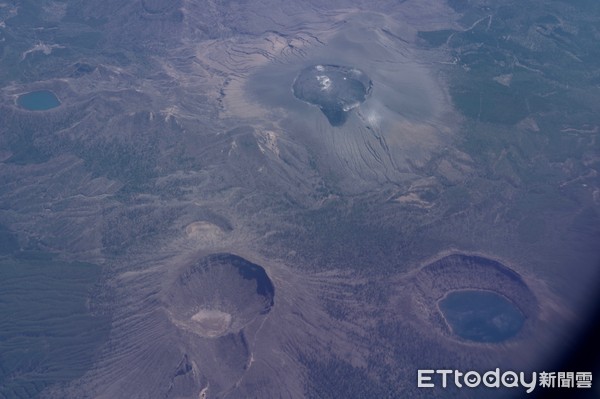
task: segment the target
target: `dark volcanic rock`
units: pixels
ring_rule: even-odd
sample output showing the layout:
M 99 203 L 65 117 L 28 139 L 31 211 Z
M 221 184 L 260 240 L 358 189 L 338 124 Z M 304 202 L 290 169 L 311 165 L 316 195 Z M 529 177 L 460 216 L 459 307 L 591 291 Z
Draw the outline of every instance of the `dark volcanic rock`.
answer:
M 355 68 L 335 65 L 317 65 L 303 69 L 293 83 L 293 93 L 299 99 L 319 107 L 332 126 L 339 126 L 344 124 L 348 116 L 348 112 L 365 101 L 372 89 L 372 83 L 365 73 Z

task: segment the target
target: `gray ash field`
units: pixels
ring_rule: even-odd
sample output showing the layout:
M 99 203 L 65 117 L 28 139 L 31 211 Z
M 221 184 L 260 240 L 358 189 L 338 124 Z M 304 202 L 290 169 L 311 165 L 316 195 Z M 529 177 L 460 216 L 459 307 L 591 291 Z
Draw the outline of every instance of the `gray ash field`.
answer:
M 481 0 L 374 2 L 370 1 L 202 2 L 189 0 L 21 1 L 0 1 L 0 383 L 0 397 L 13 398 L 473 398 L 522 398 L 522 389 L 417 388 L 417 369 L 543 371 L 569 351 L 596 298 L 600 257 L 600 100 L 598 2 L 529 1 L 495 3 Z

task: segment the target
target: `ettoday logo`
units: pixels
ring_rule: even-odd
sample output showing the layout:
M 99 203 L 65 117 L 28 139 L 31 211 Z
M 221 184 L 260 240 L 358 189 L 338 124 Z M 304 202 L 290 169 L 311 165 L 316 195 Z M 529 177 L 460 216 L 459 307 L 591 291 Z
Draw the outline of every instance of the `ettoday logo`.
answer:
M 471 388 L 479 387 L 482 383 L 485 387 L 496 388 L 504 387 L 511 388 L 524 387 L 527 393 L 533 392 L 537 384 L 537 375 L 536 371 L 527 377 L 524 372 L 517 373 L 512 371 L 501 372 L 499 368 L 494 369 L 496 370 L 486 371 L 483 375 L 475 371 L 462 372 L 458 370 L 418 370 L 418 388 L 433 388 L 437 386 L 434 380 L 434 376 L 438 375 L 441 382 L 440 386 L 445 389 L 450 381 L 458 388 L 466 387 Z
M 446 388 L 450 383 L 459 388 L 475 388 L 482 385 L 489 388 L 523 388 L 525 392 L 530 393 L 538 386 L 546 388 L 591 388 L 592 376 L 592 372 L 580 372 L 576 373 L 570 372 L 535 372 L 529 373 L 509 371 L 502 372 L 499 368 L 482 373 L 475 371 L 470 371 L 464 372 L 457 370 L 418 370 L 417 381 L 418 388 L 432 388 L 439 387 Z

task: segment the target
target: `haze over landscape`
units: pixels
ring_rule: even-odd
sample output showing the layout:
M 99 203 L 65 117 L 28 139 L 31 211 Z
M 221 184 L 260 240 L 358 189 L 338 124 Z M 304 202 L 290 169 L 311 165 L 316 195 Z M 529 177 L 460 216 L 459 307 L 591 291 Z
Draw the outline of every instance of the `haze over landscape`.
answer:
M 0 0 L 0 398 L 522 398 L 523 389 L 417 388 L 417 369 L 549 371 L 571 351 L 598 300 L 600 223 L 600 3 L 594 0 L 531 0 L 495 2 L 485 0 L 319 1 L 73 0 Z M 595 381 L 589 396 L 598 395 L 599 382 Z

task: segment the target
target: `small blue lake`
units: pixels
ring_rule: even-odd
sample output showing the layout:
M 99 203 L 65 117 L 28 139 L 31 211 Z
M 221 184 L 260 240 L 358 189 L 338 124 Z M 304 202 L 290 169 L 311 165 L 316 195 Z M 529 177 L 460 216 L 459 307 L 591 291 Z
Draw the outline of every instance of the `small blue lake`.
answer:
M 490 291 L 474 290 L 453 291 L 439 301 L 439 308 L 454 334 L 464 339 L 479 342 L 499 342 L 509 339 L 518 333 L 523 325 L 525 318 L 521 311 L 505 297 Z
M 48 110 L 59 106 L 61 103 L 54 93 L 48 90 L 43 90 L 39 91 L 35 91 L 27 93 L 22 95 L 18 97 L 17 104 L 21 107 L 33 111 L 39 111 Z

